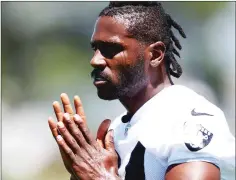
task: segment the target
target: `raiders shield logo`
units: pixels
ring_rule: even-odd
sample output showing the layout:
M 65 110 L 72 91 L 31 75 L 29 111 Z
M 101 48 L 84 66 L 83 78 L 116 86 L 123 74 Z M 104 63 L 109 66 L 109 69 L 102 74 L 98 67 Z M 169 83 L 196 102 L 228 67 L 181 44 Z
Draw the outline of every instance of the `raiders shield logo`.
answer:
M 185 122 L 184 125 L 184 141 L 187 148 L 191 151 L 195 152 L 200 150 L 207 146 L 210 143 L 213 136 L 213 133 L 212 133 L 205 128 L 200 124 L 197 124 L 189 122 Z

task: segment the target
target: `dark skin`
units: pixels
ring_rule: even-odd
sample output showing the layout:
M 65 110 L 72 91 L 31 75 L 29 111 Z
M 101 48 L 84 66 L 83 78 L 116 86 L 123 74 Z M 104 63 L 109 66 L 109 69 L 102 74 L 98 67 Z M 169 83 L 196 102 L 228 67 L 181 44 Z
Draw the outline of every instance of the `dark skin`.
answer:
M 98 95 L 100 98 L 109 100 L 118 99 L 130 113 L 134 114 L 141 106 L 165 87 L 171 86 L 164 64 L 165 46 L 161 41 L 150 44 L 141 43 L 134 38 L 127 32 L 125 24 L 120 20 L 118 21 L 111 17 L 101 17 L 97 20 L 94 31 L 91 39 L 91 43 L 94 50 L 94 55 L 91 61 L 92 66 L 100 71 L 101 78 L 95 79 L 94 83 L 97 88 Z M 62 136 L 56 135 L 56 126 L 51 119 L 49 122 L 53 134 L 57 141 L 62 153 L 67 154 L 67 159 L 63 158 L 65 165 L 73 171 L 69 171 L 74 179 L 78 177 L 85 179 L 119 179 L 117 171 L 118 167 L 117 157 L 114 148 L 112 133 L 107 131 L 110 121 L 106 120 L 100 126 L 98 131 L 97 142 L 92 136 L 88 129 L 85 119 L 83 118 L 84 114 L 76 110 L 76 114 L 80 115 L 73 118 L 73 113 L 64 108 L 71 116 L 68 118 L 66 114 L 56 118 L 60 121 L 63 119 L 64 125 L 60 122 L 57 127 Z M 169 180 L 220 180 L 220 171 L 216 166 L 206 162 L 191 162 L 173 165 L 167 169 L 165 179 Z M 121 82 L 128 79 L 127 69 L 131 72 L 135 72 L 131 67 L 136 67 L 140 60 L 140 52 L 142 52 L 142 60 L 144 61 L 142 65 L 143 71 L 142 77 L 139 77 L 139 81 L 134 83 L 139 83 L 137 87 L 129 87 L 130 91 L 120 96 L 123 87 Z M 110 45 L 115 53 L 112 54 L 106 51 Z M 78 108 L 75 101 L 75 109 L 79 109 Z
M 88 180 L 91 179 L 119 179 L 118 175 L 117 156 L 114 146 L 112 134 L 112 130 L 107 133 L 108 128 L 110 124 L 110 120 L 107 119 L 102 122 L 98 129 L 96 141 L 87 127 L 85 114 L 82 105 L 80 98 L 77 96 L 74 97 L 74 103 L 76 114 L 74 116 L 73 108 L 66 93 L 61 94 L 61 100 L 63 105 L 64 113 L 61 109 L 59 102 L 55 101 L 53 104 L 54 111 L 57 118 L 58 122 L 57 124 L 53 122 L 53 118 L 49 117 L 49 126 L 54 137 L 58 144 L 63 161 L 65 166 L 67 170 L 71 175 L 71 179 L 75 180 L 79 178 Z
M 135 113 L 143 104 L 160 91 L 165 87 L 170 86 L 170 82 L 167 76 L 163 62 L 165 47 L 162 42 L 158 42 L 148 46 L 144 47 L 140 47 L 140 42 L 130 36 L 127 32 L 124 26 L 120 24 L 111 17 L 100 17 L 96 24 L 96 27 L 91 40 L 91 44 L 93 45 L 97 42 L 112 42 L 118 44 L 122 46 L 124 50 L 118 53 L 111 59 L 107 58 L 103 56 L 100 50 L 95 48 L 95 53 L 90 63 L 94 68 L 98 68 L 102 69 L 105 74 L 110 77 L 113 84 L 119 84 L 119 78 L 116 77 L 121 73 L 124 73 L 122 67 L 136 66 L 137 62 L 138 52 L 144 52 L 144 59 L 148 59 L 144 63 L 144 67 L 145 75 L 148 79 L 148 82 L 143 84 L 140 88 L 138 92 L 132 96 L 132 98 L 126 96 L 120 97 L 114 97 L 119 99 L 120 101 L 130 113 Z M 103 94 L 103 92 L 107 92 L 107 85 L 97 87 L 98 91 L 98 94 Z M 154 66 L 162 64 L 158 67 L 154 67 L 150 66 L 150 61 Z

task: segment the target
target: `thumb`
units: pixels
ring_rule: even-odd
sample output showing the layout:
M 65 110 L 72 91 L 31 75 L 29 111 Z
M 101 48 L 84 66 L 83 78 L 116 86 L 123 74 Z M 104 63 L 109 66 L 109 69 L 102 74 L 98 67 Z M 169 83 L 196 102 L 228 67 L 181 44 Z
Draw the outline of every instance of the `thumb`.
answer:
M 115 152 L 114 139 L 114 130 L 112 129 L 110 130 L 109 130 L 105 138 L 105 149 L 106 149 L 111 152 Z
M 111 120 L 107 119 L 105 119 L 100 125 L 97 132 L 97 139 L 96 137 L 98 144 L 99 142 L 100 146 L 104 148 L 104 143 L 105 137 L 109 128 L 110 124 L 111 124 Z

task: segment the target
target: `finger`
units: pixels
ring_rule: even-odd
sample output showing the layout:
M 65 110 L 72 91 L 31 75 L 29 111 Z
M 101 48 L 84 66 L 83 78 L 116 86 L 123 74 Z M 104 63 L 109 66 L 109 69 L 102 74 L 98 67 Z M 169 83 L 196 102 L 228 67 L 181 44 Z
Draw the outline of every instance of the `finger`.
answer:
M 78 97 L 80 96 L 75 96 L 74 98 L 74 102 L 76 114 L 80 115 L 80 116 L 86 123 L 86 118 L 82 104 L 82 102 L 80 98 Z
M 98 144 L 101 148 L 105 148 L 104 143 L 104 142 L 99 139 L 96 139 L 96 140 Z
M 79 128 L 82 133 L 88 144 L 93 145 L 97 144 L 96 143 L 95 139 L 93 138 L 91 133 L 88 128 L 86 124 L 78 114 L 75 114 L 74 117 L 75 124 L 78 125 Z
M 57 127 L 56 122 L 55 124 L 52 118 L 53 117 L 49 117 L 48 119 L 48 123 L 53 136 L 55 138 L 59 135 L 57 129 Z
M 74 152 L 78 152 L 80 148 L 78 144 L 71 134 L 69 132 L 66 127 L 63 123 L 64 122 L 59 122 L 57 123 L 58 127 L 58 128 L 63 138 L 66 143 Z
M 75 155 L 68 145 L 67 145 L 65 141 L 62 137 L 63 136 L 59 135 L 56 137 L 57 142 L 59 146 L 68 157 L 70 157 L 70 159 L 74 162 L 76 161 L 75 156 Z
M 61 99 L 65 113 L 66 112 L 67 114 L 68 112 L 72 119 L 74 112 L 73 114 L 73 109 L 70 103 L 70 101 L 68 95 L 66 93 L 62 93 L 61 95 Z
M 104 143 L 105 137 L 109 128 L 110 124 L 111 124 L 111 120 L 107 119 L 103 121 L 100 125 L 97 132 L 97 138 L 96 138 L 98 143 L 99 143 L 100 146 L 104 148 Z
M 75 139 L 79 145 L 79 146 L 84 147 L 86 147 L 87 143 L 82 133 L 78 127 L 75 123 L 75 122 L 70 119 L 69 114 L 65 113 L 64 117 L 64 121 L 68 128 L 71 133 L 71 134 Z
M 56 141 L 57 141 L 56 138 L 59 134 L 58 131 L 56 123 L 55 124 L 52 118 L 53 117 L 49 117 L 48 120 L 49 126 L 51 130 L 52 134 Z M 65 153 L 62 148 L 63 147 L 59 146 L 59 149 L 61 153 L 62 159 L 69 159 L 70 162 L 70 160 L 67 156 L 69 155 L 65 154 Z M 69 162 L 64 162 L 66 167 L 69 173 L 71 171 L 68 167 L 68 166 L 69 165 L 65 164 Z
M 58 122 L 63 120 L 63 112 L 61 110 L 60 103 L 58 101 L 54 101 L 53 104 L 53 108 L 58 121 Z
M 113 152 L 115 152 L 114 139 L 114 130 L 109 130 L 105 138 L 105 147 L 108 151 Z

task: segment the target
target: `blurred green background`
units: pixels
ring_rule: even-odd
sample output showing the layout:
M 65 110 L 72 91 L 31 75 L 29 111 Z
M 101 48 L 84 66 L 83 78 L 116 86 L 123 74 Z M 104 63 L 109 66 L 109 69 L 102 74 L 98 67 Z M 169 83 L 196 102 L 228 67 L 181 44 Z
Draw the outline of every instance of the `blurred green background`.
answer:
M 89 42 L 98 13 L 106 6 L 109 2 L 1 2 L 1 24 L 2 91 L 2 176 L 4 180 L 64 180 L 69 178 L 61 160 L 57 146 L 50 133 L 47 122 L 48 116 L 53 116 L 52 102 L 59 99 L 60 94 L 65 91 L 72 99 L 75 94 L 81 97 L 87 116 L 89 127 L 95 133 L 100 122 L 106 118 L 114 118 L 125 109 L 116 101 L 107 102 L 99 99 L 96 94 L 96 90 L 93 86 L 90 77 L 91 68 L 89 63 L 93 54 Z M 235 136 L 235 2 L 163 2 L 164 8 L 183 28 L 187 35 L 187 39 L 183 40 L 178 36 L 183 46 L 180 63 L 184 72 L 180 79 L 174 79 L 175 84 L 182 84 L 193 89 L 221 108 L 225 113 L 231 131 Z

